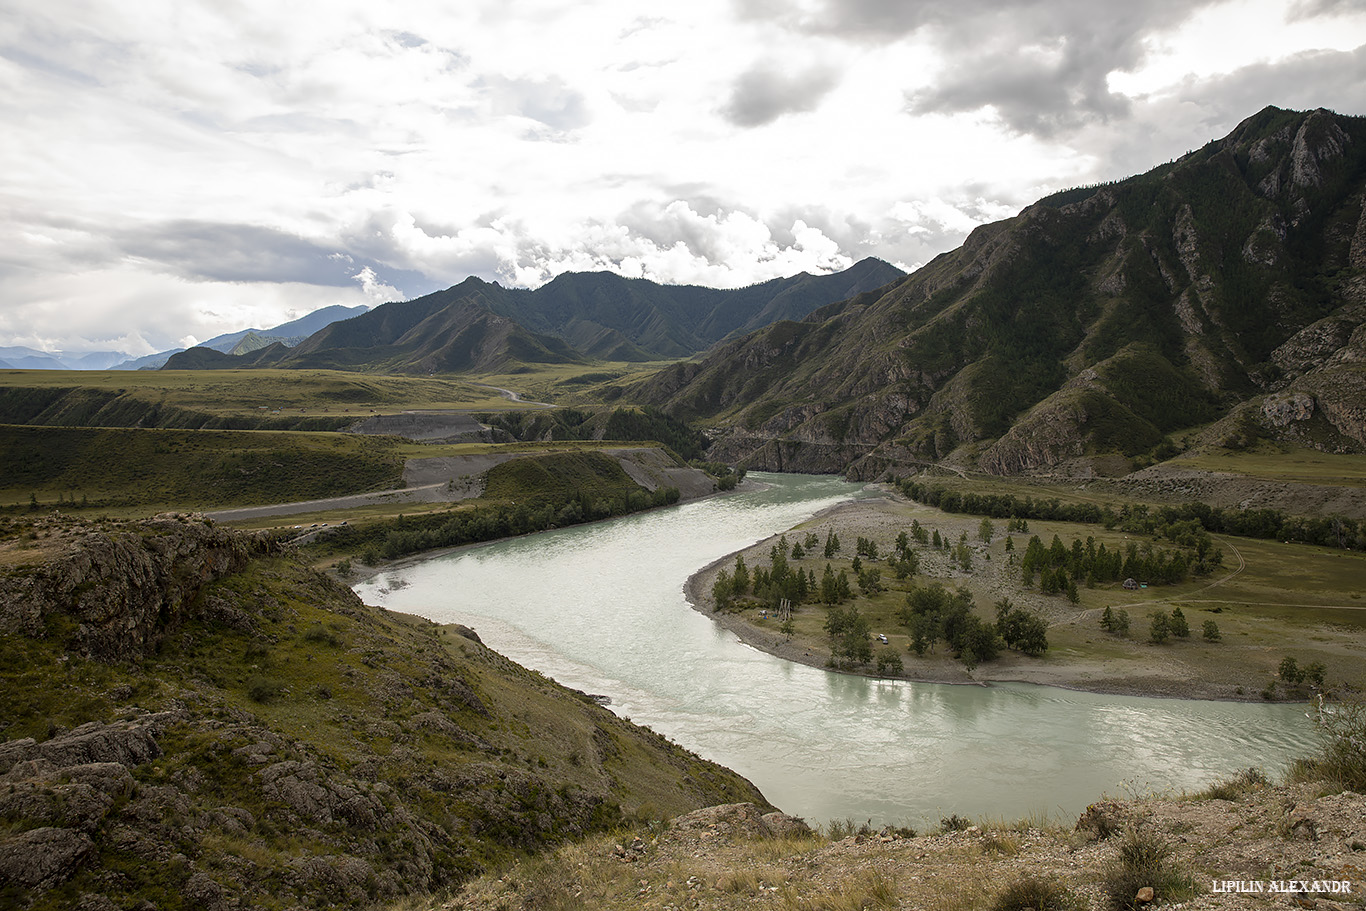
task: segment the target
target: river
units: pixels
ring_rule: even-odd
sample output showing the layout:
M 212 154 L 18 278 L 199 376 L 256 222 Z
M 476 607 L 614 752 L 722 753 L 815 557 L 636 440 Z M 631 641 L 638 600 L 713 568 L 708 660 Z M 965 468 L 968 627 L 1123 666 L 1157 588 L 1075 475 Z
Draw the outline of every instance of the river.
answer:
M 754 650 L 689 606 L 681 590 L 688 576 L 714 560 L 864 493 L 862 486 L 827 477 L 753 474 L 766 487 L 599 523 L 537 534 L 427 558 L 385 571 L 355 587 L 365 602 L 475 628 L 488 646 L 571 687 L 611 696 L 613 710 L 749 777 L 777 807 L 814 821 L 849 820 L 922 826 L 949 814 L 1010 820 L 1025 816 L 1070 819 L 1098 798 L 1194 789 L 1249 765 L 1278 773 L 1289 759 L 1312 752 L 1315 740 L 1303 706 L 1190 701 L 1091 694 L 1031 685 L 957 686 L 868 679 L 793 664 Z

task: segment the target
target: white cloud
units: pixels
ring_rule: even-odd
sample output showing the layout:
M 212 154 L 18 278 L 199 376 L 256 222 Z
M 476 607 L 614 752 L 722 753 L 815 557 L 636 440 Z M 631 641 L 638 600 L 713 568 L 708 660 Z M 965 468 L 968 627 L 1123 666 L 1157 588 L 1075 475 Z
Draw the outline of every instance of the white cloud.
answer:
M 366 298 L 375 305 L 404 299 L 404 295 L 392 286 L 380 281 L 371 267 L 365 266 L 352 276 L 360 286 Z M 289 317 L 294 318 L 295 314 L 291 312 Z

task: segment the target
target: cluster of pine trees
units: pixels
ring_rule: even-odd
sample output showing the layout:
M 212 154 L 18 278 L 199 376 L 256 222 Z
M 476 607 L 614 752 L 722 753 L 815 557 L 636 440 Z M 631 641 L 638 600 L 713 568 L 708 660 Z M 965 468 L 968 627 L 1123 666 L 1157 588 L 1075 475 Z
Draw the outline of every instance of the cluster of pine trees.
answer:
M 1047 594 L 1066 594 L 1074 603 L 1078 600 L 1077 581 L 1083 581 L 1088 587 L 1100 583 L 1111 583 L 1132 579 L 1159 584 L 1175 584 L 1185 580 L 1191 573 L 1202 574 L 1222 563 L 1222 552 L 1213 546 L 1208 534 L 1197 528 L 1186 528 L 1187 534 L 1180 539 L 1194 545 L 1190 550 L 1157 548 L 1150 542 L 1128 544 L 1124 549 L 1110 549 L 1089 535 L 1085 540 L 1074 538 L 1069 548 L 1056 534 L 1047 548 L 1037 535 L 1031 537 L 1020 562 L 1021 575 L 1025 585 L 1032 585 L 1037 573 L 1041 590 Z
M 747 607 L 757 605 L 777 608 L 784 599 L 794 606 L 812 601 L 819 601 L 826 604 L 839 604 L 853 597 L 848 571 L 841 569 L 837 574 L 828 562 L 819 582 L 813 569 L 793 565 L 820 546 L 820 538 L 809 532 L 804 541 L 790 545 L 785 534 L 770 549 L 768 565 L 749 568 L 742 555 L 737 555 L 734 566 L 729 570 L 721 570 L 713 584 L 712 593 L 715 611 L 731 610 L 743 601 Z M 831 532 L 827 537 L 824 552 L 832 557 L 840 548 L 838 537 Z
M 732 566 L 718 572 L 712 590 L 714 609 L 720 611 L 741 607 L 778 609 L 784 600 L 793 608 L 806 602 L 826 605 L 825 631 L 830 641 L 832 666 L 856 667 L 874 660 L 870 622 L 855 605 L 845 606 L 854 596 L 854 578 L 865 596 L 882 591 L 882 568 L 871 564 L 882 560 L 902 581 L 918 574 L 920 561 L 912 543 L 946 549 L 953 560 L 970 569 L 970 558 L 961 558 L 959 553 L 970 552 L 965 533 L 956 543 L 914 520 L 909 529 L 899 532 L 891 549 L 885 552 L 875 539 L 858 536 L 849 569 L 836 570 L 830 562 L 844 547 L 833 529 L 823 539 L 812 531 L 792 543 L 784 534 L 770 547 L 768 564 L 751 568 L 741 553 Z M 950 592 L 939 583 L 912 588 L 897 616 L 911 634 L 911 650 L 922 656 L 943 642 L 970 668 L 997 658 L 1006 647 L 1037 657 L 1047 651 L 1047 624 L 1041 617 L 1004 599 L 996 603 L 996 623 L 977 617 L 971 593 L 962 587 Z M 877 655 L 878 673 L 899 673 L 903 662 L 894 649 L 884 647 Z M 819 578 L 814 568 L 800 565 L 806 558 L 819 555 L 828 560 Z M 985 520 L 978 537 L 989 543 L 996 528 Z M 1011 520 L 1010 531 L 1028 531 L 1024 520 Z M 790 636 L 790 619 L 783 624 Z
M 899 618 L 907 628 L 911 637 L 910 649 L 920 656 L 933 651 L 941 639 L 969 669 L 996 659 L 1002 648 L 1009 647 L 1033 656 L 1043 655 L 1048 647 L 1046 622 L 1038 615 L 1013 605 L 1007 598 L 996 602 L 997 623 L 993 624 L 974 614 L 974 601 L 968 589 L 960 587 L 951 592 L 938 583 L 928 586 L 919 586 L 908 592 L 906 605 L 899 613 Z

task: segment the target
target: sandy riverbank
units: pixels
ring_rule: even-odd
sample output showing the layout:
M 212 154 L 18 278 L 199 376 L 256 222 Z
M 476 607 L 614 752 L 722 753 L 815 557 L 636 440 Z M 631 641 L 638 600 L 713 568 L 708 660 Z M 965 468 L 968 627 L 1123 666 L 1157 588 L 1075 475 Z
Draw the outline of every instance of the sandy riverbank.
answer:
M 907 650 L 909 635 L 891 616 L 903 595 L 883 596 L 881 610 L 860 600 L 860 610 L 874 619 L 874 634 L 884 633 L 903 661 L 902 674 L 877 675 L 871 665 L 852 673 L 925 682 L 985 685 L 1008 682 L 1023 682 L 1092 692 L 1176 698 L 1257 701 L 1273 670 L 1265 646 L 1237 641 L 1236 635 L 1215 644 L 1200 642 L 1198 618 L 1191 614 L 1196 633 L 1191 639 L 1157 647 L 1147 642 L 1147 611 L 1155 605 L 1168 609 L 1161 599 L 1132 604 L 1133 631 L 1127 640 L 1112 636 L 1099 629 L 1099 614 L 1105 603 L 1124 604 L 1125 593 L 1098 590 L 1084 592 L 1081 604 L 1073 605 L 1062 598 L 1044 596 L 1019 584 L 1000 536 L 992 546 L 976 544 L 975 572 L 963 573 L 932 550 L 923 549 L 921 582 L 971 589 L 981 615 L 989 617 L 992 603 L 1002 597 L 1041 613 L 1049 623 L 1050 651 L 1041 659 L 1003 650 L 1000 660 L 980 665 L 971 672 L 940 648 L 940 654 L 918 658 Z M 738 552 L 751 568 L 767 564 L 769 550 L 780 536 L 776 535 L 715 561 L 692 575 L 683 588 L 690 605 L 750 646 L 786 660 L 829 670 L 830 646 L 815 620 L 808 620 L 805 632 L 790 638 L 781 634 L 777 620 L 756 610 L 713 613 L 710 591 L 719 571 L 733 565 Z M 962 532 L 974 536 L 981 517 L 948 515 L 888 493 L 888 497 L 841 503 L 788 532 L 789 542 L 811 530 L 822 537 L 832 528 L 845 545 L 840 556 L 851 557 L 856 537 L 869 536 L 887 553 L 897 533 L 916 519 L 955 541 Z M 798 609 L 814 617 L 824 617 L 822 606 L 808 603 Z M 803 561 L 818 575 L 827 561 L 820 557 Z M 1030 529 L 1051 538 L 1051 524 Z M 1029 536 L 1016 535 L 1016 547 L 1022 549 Z

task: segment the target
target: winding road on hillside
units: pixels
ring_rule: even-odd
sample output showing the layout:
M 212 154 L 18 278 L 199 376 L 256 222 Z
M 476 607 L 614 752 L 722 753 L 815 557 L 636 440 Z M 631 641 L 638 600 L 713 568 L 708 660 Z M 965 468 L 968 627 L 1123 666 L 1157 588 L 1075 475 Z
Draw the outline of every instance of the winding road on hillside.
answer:
M 521 397 L 519 393 L 505 388 L 481 383 L 471 383 L 471 385 L 494 390 L 500 393 L 511 401 L 530 406 L 546 408 L 555 408 L 559 406 L 553 404 L 527 400 Z

